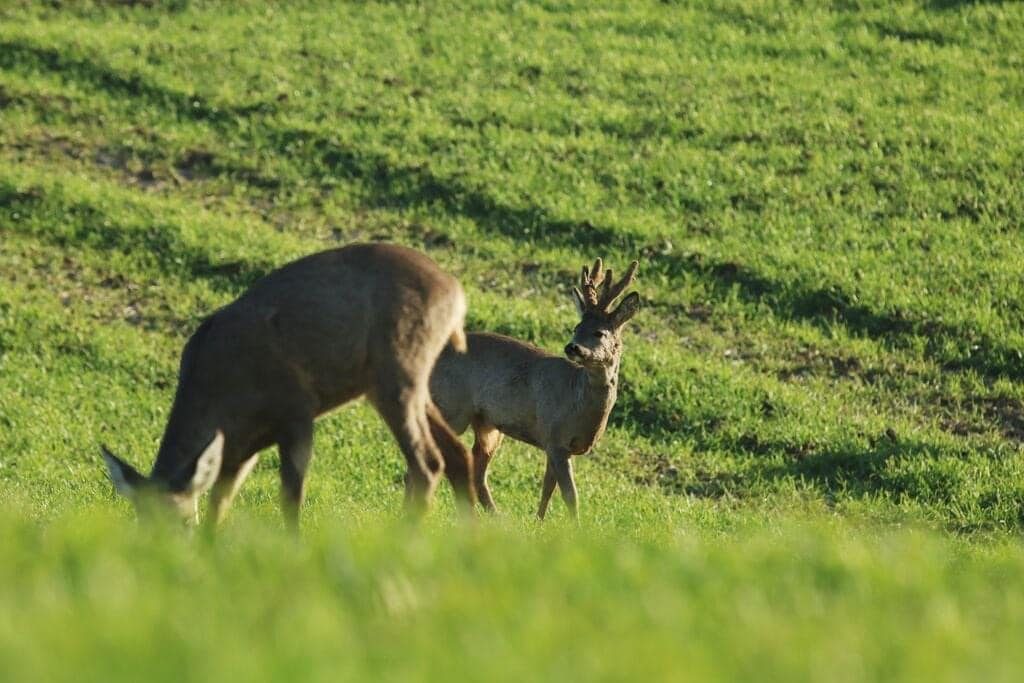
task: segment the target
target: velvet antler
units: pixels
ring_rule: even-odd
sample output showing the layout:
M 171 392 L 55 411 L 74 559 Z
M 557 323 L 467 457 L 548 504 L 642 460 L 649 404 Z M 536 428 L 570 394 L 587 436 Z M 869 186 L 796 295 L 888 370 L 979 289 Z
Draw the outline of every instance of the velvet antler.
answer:
M 621 280 L 613 284 L 613 274 L 611 269 L 608 269 L 605 274 L 603 290 L 597 303 L 597 308 L 607 313 L 613 303 L 622 293 L 622 292 L 634 282 L 638 265 L 638 261 L 634 260 L 627 269 L 626 273 Z
M 599 302 L 598 289 L 602 281 L 604 274 L 602 271 L 602 259 L 597 257 L 592 268 L 588 270 L 587 266 L 583 266 L 581 276 L 579 289 L 581 298 L 587 306 L 593 308 L 597 307 Z
M 634 281 L 638 267 L 638 261 L 633 261 L 628 268 L 623 278 L 617 282 L 614 281 L 612 269 L 603 270 L 603 261 L 598 257 L 591 268 L 582 266 L 579 288 L 575 288 L 578 296 L 585 308 L 598 312 L 608 314 L 615 301 L 630 284 Z

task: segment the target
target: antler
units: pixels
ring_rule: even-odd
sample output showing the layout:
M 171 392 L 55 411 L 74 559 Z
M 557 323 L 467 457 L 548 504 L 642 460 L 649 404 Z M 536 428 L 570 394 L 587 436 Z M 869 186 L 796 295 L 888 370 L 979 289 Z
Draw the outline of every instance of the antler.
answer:
M 628 268 L 623 278 L 618 283 L 614 282 L 612 269 L 603 270 L 603 264 L 601 259 L 597 258 L 591 268 L 583 266 L 578 291 L 580 298 L 588 308 L 607 313 L 617 297 L 634 281 L 639 261 L 633 261 Z
M 601 295 L 595 305 L 601 310 L 607 312 L 617 297 L 621 295 L 624 290 L 632 284 L 635 278 L 638 267 L 638 261 L 634 260 L 627 269 L 626 273 L 621 280 L 613 284 L 612 270 L 608 269 L 605 274 L 604 285 Z
M 599 304 L 599 300 L 597 288 L 601 283 L 604 276 L 602 272 L 602 259 L 597 257 L 592 268 L 588 270 L 587 266 L 583 266 L 580 281 L 580 292 L 585 303 L 590 307 L 597 307 Z

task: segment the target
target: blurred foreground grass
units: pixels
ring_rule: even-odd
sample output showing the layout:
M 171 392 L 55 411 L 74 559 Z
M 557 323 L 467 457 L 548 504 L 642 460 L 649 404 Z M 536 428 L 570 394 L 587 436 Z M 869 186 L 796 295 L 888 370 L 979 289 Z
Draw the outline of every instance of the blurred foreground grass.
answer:
M 736 517 L 727 533 L 693 521 L 685 531 L 662 529 L 639 538 L 619 533 L 486 522 L 474 528 L 431 525 L 421 530 L 400 522 L 353 518 L 316 529 L 301 542 L 247 522 L 237 523 L 214 545 L 132 527 L 117 517 L 80 514 L 43 526 L 7 513 L 0 522 L 0 665 L 5 680 L 243 680 L 832 680 L 1013 680 L 1024 663 L 1019 637 L 1024 624 L 1024 551 L 1017 544 L 998 541 L 970 544 L 926 532 L 875 528 L 837 519 L 780 517 L 769 522 Z

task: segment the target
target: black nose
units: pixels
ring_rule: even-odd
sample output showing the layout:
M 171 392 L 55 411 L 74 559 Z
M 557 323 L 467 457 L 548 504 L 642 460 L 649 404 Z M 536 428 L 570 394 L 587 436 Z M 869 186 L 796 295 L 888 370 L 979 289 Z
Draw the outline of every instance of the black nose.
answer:
M 574 343 L 570 343 L 565 346 L 565 351 L 566 355 L 580 355 L 580 347 Z

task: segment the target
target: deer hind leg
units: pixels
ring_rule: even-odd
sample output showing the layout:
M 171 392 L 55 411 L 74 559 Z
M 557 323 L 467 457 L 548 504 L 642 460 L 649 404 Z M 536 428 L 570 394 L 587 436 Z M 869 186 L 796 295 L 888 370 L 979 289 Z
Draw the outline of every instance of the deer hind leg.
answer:
M 297 420 L 287 425 L 278 439 L 280 458 L 281 502 L 285 524 L 291 530 L 297 532 L 299 525 L 299 513 L 304 497 L 304 486 L 305 478 L 312 455 L 313 433 L 313 422 L 311 418 Z
M 432 402 L 428 401 L 426 405 L 426 414 L 430 433 L 443 458 L 445 467 L 444 471 L 454 491 L 456 502 L 465 513 L 472 514 L 477 498 L 477 490 L 474 484 L 474 461 L 469 452 L 447 424 L 440 412 Z
M 487 481 L 488 466 L 503 438 L 503 434 L 495 428 L 481 425 L 474 425 L 473 465 L 477 495 L 483 507 L 489 512 L 496 512 L 496 506 L 493 500 Z
M 431 429 L 426 413 L 428 394 L 425 386 L 419 390 L 409 385 L 406 389 L 399 388 L 377 389 L 368 397 L 393 434 L 406 460 L 407 472 L 405 479 L 406 508 L 415 516 L 420 516 L 428 507 L 438 480 L 444 469 L 444 462 L 431 434 Z

